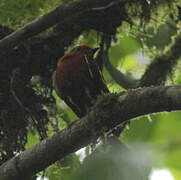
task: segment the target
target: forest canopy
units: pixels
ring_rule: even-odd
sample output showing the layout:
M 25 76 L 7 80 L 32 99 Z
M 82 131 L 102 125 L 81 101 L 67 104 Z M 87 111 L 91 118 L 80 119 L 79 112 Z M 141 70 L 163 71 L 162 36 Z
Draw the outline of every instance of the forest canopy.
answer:
M 0 0 L 0 129 L 0 180 L 21 179 L 33 180 L 44 177 L 50 180 L 67 179 L 103 179 L 108 180 L 151 179 L 151 173 L 155 169 L 165 169 L 169 171 L 175 180 L 179 180 L 181 176 L 181 135 L 180 131 L 181 123 L 181 74 L 180 70 L 181 42 L 181 0 L 56 0 Z M 103 69 L 102 73 L 110 93 L 98 96 L 97 100 L 86 116 L 79 119 L 74 113 L 56 93 L 52 85 L 52 74 L 56 69 L 58 60 L 73 47 L 81 44 L 86 44 L 94 48 L 99 47 L 97 56 L 101 56 Z M 116 133 L 118 140 L 111 135 Z

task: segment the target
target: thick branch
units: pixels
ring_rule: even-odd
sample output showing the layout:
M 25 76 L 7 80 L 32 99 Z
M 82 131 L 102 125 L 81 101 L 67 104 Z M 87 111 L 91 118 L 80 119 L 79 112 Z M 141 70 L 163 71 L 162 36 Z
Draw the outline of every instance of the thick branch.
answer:
M 177 64 L 179 59 L 181 56 L 181 35 L 181 31 L 179 30 L 178 34 L 173 41 L 170 48 L 165 54 L 154 59 L 153 63 L 151 63 L 148 67 L 146 71 L 142 77 L 140 81 L 139 86 L 143 87 L 144 86 L 158 85 L 163 84 L 166 80 L 167 76 L 172 73 L 173 69 Z
M 64 22 L 70 20 L 68 19 L 73 19 L 77 17 L 83 13 L 90 11 L 90 10 L 99 11 L 99 10 L 99 7 L 105 7 L 104 9 L 100 9 L 100 11 L 105 9 L 107 7 L 108 9 L 109 7 L 109 3 L 110 5 L 112 4 L 112 0 L 106 0 L 102 1 L 96 0 L 81 0 L 77 2 L 73 2 L 67 5 L 61 5 L 53 11 L 37 19 L 23 27 L 14 32 L 0 41 L 0 48 L 8 48 L 13 47 L 23 41 L 51 27 L 59 22 L 63 23 Z
M 108 55 L 105 55 L 105 59 L 104 64 L 106 68 L 116 83 L 123 87 L 123 88 L 127 89 L 136 88 L 138 84 L 138 81 L 129 77 L 130 76 L 127 76 L 120 71 L 115 67 L 112 65 L 109 59 Z
M 96 137 L 100 136 L 103 131 L 107 131 L 128 120 L 142 115 L 164 111 L 181 110 L 181 86 L 170 86 L 168 87 L 161 86 L 157 87 L 151 87 L 142 89 L 132 90 L 124 93 L 116 94 L 108 94 L 104 96 L 99 97 L 96 104 L 87 116 L 79 120 L 75 121 L 72 125 L 65 129 L 59 132 L 53 136 L 42 141 L 33 147 L 25 151 L 19 155 L 10 160 L 3 164 L 0 168 L 0 174 L 1 180 L 16 180 L 23 179 L 27 176 L 32 175 L 42 170 L 47 167 L 53 163 L 57 160 L 62 158 L 69 154 L 74 152 L 82 147 L 87 145 Z
M 115 82 L 121 86 L 126 89 L 136 88 L 138 84 L 138 81 L 129 77 L 124 74 L 111 64 L 108 53 L 109 49 L 111 45 L 111 36 L 106 36 L 108 35 L 104 34 L 102 36 L 100 47 L 100 52 L 103 58 L 102 57 L 103 61 L 101 62 L 103 62 L 110 75 L 111 75 Z M 104 51 L 104 47 L 105 45 L 105 49 Z

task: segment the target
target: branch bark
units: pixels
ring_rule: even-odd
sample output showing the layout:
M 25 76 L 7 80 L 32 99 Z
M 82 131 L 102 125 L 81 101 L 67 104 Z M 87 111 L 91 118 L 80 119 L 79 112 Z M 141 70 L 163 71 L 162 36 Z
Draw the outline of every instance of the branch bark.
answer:
M 112 65 L 107 54 L 106 56 L 105 54 L 104 59 L 105 57 L 104 62 L 104 64 L 110 75 L 111 75 L 115 82 L 121 86 L 126 89 L 136 88 L 138 85 L 138 83 L 139 81 L 132 78 L 128 76 L 127 76 L 120 71 L 115 67 Z
M 144 86 L 148 86 L 146 87 L 153 85 L 157 86 L 158 85 L 164 84 L 168 75 L 170 75 L 173 71 L 173 69 L 177 64 L 181 56 L 181 50 L 180 52 L 181 42 L 181 31 L 179 30 L 178 29 L 177 35 L 172 42 L 171 46 L 170 47 L 165 53 L 165 54 L 155 58 L 151 64 L 149 65 L 141 79 L 140 78 L 139 86 L 143 87 Z
M 103 11 L 108 8 L 109 8 L 114 4 L 112 0 L 106 0 L 102 1 L 96 0 L 79 0 L 81 1 L 69 3 L 68 5 L 61 5 L 58 7 L 53 11 L 47 14 L 46 14 L 38 19 L 36 19 L 30 23 L 14 32 L 8 36 L 0 40 L 0 49 L 5 48 L 11 48 L 17 45 L 21 42 L 51 27 L 59 22 L 63 23 L 69 21 L 69 19 L 74 19 L 79 16 L 86 12 L 91 11 L 89 10 L 98 11 Z
M 144 115 L 157 112 L 166 111 L 181 110 L 181 86 L 159 86 L 157 87 L 150 87 L 141 89 L 131 90 L 123 93 L 117 94 L 109 94 L 102 96 L 98 98 L 97 102 L 90 112 L 86 116 L 81 119 L 76 121 L 71 125 L 69 127 L 42 141 L 36 145 L 10 160 L 3 164 L 0 168 L 0 174 L 1 180 L 16 180 L 23 179 L 40 171 L 47 167 L 59 159 L 60 159 L 71 153 L 72 153 L 83 147 L 87 145 L 93 140 L 98 137 L 104 132 L 107 132 L 121 123 L 125 122 L 133 118 Z

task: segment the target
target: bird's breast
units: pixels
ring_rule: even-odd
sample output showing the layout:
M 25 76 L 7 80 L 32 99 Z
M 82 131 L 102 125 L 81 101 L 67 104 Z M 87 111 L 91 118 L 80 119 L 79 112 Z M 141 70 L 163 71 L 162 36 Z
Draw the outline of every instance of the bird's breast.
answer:
M 84 85 L 85 81 L 89 81 L 90 77 L 87 65 L 83 58 L 78 58 L 80 59 L 67 59 L 59 63 L 58 67 L 56 71 L 56 79 L 58 87 L 60 90 L 61 91 L 66 91 L 72 90 L 79 87 L 80 88 Z

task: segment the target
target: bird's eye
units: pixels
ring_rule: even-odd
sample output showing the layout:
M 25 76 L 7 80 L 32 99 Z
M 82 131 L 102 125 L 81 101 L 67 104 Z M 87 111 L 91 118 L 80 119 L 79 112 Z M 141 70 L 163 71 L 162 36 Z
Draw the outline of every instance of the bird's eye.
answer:
M 75 49 L 78 51 L 82 50 L 81 49 L 81 47 L 79 46 Z

